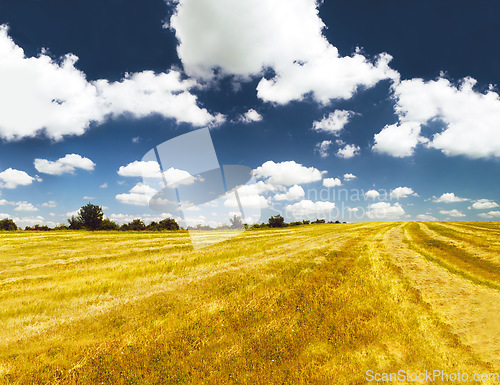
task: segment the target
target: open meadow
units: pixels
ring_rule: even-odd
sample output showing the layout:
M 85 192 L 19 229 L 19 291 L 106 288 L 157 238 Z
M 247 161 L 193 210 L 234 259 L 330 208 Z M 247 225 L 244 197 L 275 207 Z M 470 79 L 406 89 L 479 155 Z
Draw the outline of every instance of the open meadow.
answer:
M 500 224 L 496 222 L 399 222 L 389 223 L 325 224 L 246 231 L 235 238 L 194 251 L 187 232 L 150 232 L 24 231 L 0 233 L 0 384 L 34 384 L 365 384 L 367 372 L 419 372 L 438 370 L 450 373 L 498 373 L 500 369 Z M 498 383 L 492 377 L 480 383 Z

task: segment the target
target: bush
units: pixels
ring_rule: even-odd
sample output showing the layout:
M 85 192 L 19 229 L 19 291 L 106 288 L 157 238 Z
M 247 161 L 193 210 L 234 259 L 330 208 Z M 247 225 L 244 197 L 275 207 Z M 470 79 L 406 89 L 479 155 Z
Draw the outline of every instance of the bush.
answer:
M 102 230 L 119 230 L 120 228 L 120 226 L 115 222 L 107 218 L 104 218 L 102 222 L 100 228 Z
M 268 223 L 269 221 L 269 227 L 275 228 L 280 227 L 285 227 L 285 224 L 284 219 L 282 216 L 278 214 L 278 215 L 270 217 Z
M 7 218 L 0 220 L 0 230 L 14 231 L 18 229 L 17 226 L 12 219 L 8 218 Z
M 144 223 L 141 219 L 134 219 L 133 221 L 127 224 L 125 224 L 121 226 L 121 230 L 130 231 L 141 231 L 146 229 L 146 225 Z
M 45 225 L 39 226 L 41 225 L 36 224 L 32 227 L 26 226 L 25 229 L 25 231 L 48 231 L 52 230 L 52 229 Z

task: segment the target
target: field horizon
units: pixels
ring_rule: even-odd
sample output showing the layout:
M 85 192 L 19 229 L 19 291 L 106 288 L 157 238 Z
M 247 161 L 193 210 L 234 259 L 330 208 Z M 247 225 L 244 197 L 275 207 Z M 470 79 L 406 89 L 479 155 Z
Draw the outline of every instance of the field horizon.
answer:
M 500 367 L 500 226 L 498 222 L 366 222 L 338 224 L 315 224 L 284 228 L 248 230 L 231 239 L 193 251 L 187 231 L 146 232 L 98 231 L 0 232 L 0 384 L 87 384 L 232 383 L 260 384 L 281 383 L 367 384 L 366 373 L 420 372 L 438 370 L 450 373 L 498 373 Z M 492 377 L 475 383 L 495 384 L 498 378 Z

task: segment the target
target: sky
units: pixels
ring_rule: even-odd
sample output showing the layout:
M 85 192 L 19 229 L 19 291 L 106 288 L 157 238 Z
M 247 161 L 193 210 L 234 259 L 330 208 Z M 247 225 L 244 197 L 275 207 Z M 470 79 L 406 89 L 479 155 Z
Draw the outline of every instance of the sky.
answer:
M 122 224 L 141 217 L 146 223 L 172 216 L 189 224 L 217 225 L 221 218 L 241 214 L 248 223 L 263 221 L 279 213 L 289 221 L 320 218 L 350 222 L 394 220 L 500 220 L 500 47 L 496 41 L 500 31 L 500 3 L 488 1 L 404 1 L 224 0 L 126 1 L 0 0 L 0 219 L 8 217 L 24 228 L 36 224 L 59 225 L 89 202 L 103 207 L 105 216 Z M 209 158 L 219 165 L 240 165 L 252 169 L 252 179 L 238 190 L 239 205 L 233 191 L 202 207 L 186 206 L 183 215 L 150 205 L 151 199 L 171 184 L 175 186 L 202 182 L 201 172 L 214 168 Z M 176 146 L 181 137 L 195 142 L 206 133 L 203 150 L 191 144 Z M 159 162 L 151 154 L 163 147 Z

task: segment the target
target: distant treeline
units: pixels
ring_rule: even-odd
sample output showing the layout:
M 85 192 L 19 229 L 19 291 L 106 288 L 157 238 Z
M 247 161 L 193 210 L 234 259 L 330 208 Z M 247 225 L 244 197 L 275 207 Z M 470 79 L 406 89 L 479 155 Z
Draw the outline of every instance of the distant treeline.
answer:
M 153 221 L 147 225 L 140 219 L 134 219 L 132 222 L 121 225 L 107 218 L 103 218 L 102 207 L 94 205 L 89 203 L 81 208 L 77 216 L 73 216 L 68 219 L 68 225 L 62 224 L 53 228 L 43 225 L 26 226 L 24 230 L 29 231 L 75 230 L 94 230 L 149 231 L 161 231 L 166 230 L 170 231 L 183 230 L 173 218 L 167 218 L 157 222 Z M 189 226 L 186 230 L 220 230 L 244 228 L 247 229 L 272 228 L 280 228 L 292 226 L 327 223 L 325 219 L 318 219 L 314 221 L 305 220 L 286 223 L 281 215 L 271 216 L 267 223 L 249 225 L 243 222 L 241 218 L 235 215 L 230 219 L 231 225 L 221 225 L 215 228 L 205 225 Z M 0 219 L 0 230 L 12 231 L 21 230 L 11 218 Z M 328 223 L 342 223 L 338 221 Z

